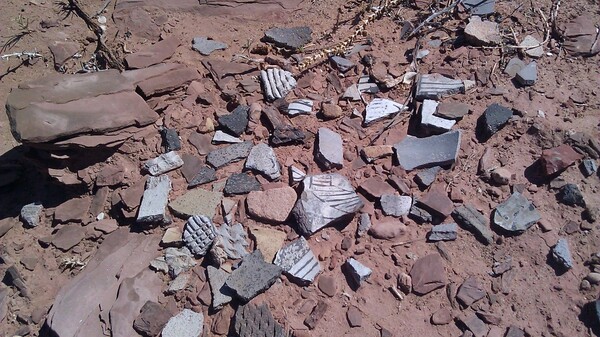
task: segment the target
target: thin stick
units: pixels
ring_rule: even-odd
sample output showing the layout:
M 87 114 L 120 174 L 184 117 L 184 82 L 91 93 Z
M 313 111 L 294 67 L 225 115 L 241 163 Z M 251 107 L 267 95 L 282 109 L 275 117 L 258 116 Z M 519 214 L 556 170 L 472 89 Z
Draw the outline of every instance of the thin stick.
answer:
M 98 10 L 94 16 L 95 17 L 101 16 L 99 15 L 102 14 L 113 0 L 106 0 L 102 7 Z
M 427 18 L 412 31 L 407 37 L 407 39 L 408 39 L 415 35 L 421 28 L 434 19 L 441 15 L 449 12 L 453 9 L 464 0 L 457 0 L 449 6 L 439 11 L 432 14 Z

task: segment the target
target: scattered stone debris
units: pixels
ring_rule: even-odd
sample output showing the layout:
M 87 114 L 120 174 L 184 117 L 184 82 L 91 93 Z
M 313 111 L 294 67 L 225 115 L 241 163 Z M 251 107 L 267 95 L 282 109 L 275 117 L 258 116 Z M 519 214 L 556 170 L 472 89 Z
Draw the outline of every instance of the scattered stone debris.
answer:
M 24 226 L 28 228 L 33 228 L 38 226 L 40 222 L 40 219 L 43 208 L 43 205 L 36 203 L 32 203 L 26 205 L 21 208 L 20 217 L 22 221 Z
M 378 239 L 387 240 L 391 240 L 400 237 L 406 233 L 406 226 L 398 220 L 386 220 L 388 219 L 374 223 L 371 227 L 368 232 L 370 235 Z
M 463 81 L 449 78 L 437 73 L 431 74 L 422 74 L 418 75 L 416 82 L 415 99 L 420 101 L 425 99 L 438 100 L 445 96 L 465 92 L 465 85 Z
M 231 195 L 246 194 L 252 191 L 256 191 L 260 190 L 261 186 L 257 179 L 253 176 L 249 174 L 245 173 L 240 173 L 236 174 L 232 174 L 227 180 L 224 189 L 224 193 L 227 195 Z
M 345 263 L 346 269 L 350 275 L 350 276 L 355 284 L 358 288 L 362 283 L 368 279 L 372 272 L 372 270 L 364 265 L 353 258 L 349 258 Z
M 238 137 L 244 133 L 248 125 L 249 121 L 249 106 L 243 105 L 239 105 L 229 114 L 224 115 L 219 117 L 218 120 L 220 127 L 224 128 L 229 133 Z
M 406 170 L 412 170 L 417 168 L 450 165 L 454 163 L 457 157 L 460 148 L 461 130 L 455 130 L 439 135 L 422 138 L 413 137 L 409 135 L 400 142 L 394 145 L 397 159 L 401 167 Z
M 456 297 L 465 307 L 469 307 L 474 303 L 486 296 L 486 291 L 480 283 L 475 277 L 471 276 L 472 277 L 467 278 L 459 288 Z
M 496 103 L 489 105 L 478 120 L 476 132 L 477 132 L 477 136 L 480 141 L 485 142 L 506 125 L 506 124 L 513 115 L 512 110 L 505 107 Z
M 137 219 L 137 223 L 150 224 L 168 224 L 171 220 L 167 212 L 167 206 L 169 193 L 171 189 L 171 181 L 167 175 L 163 175 L 156 177 L 149 177 L 147 181 L 146 186 L 138 212 Z
M 363 124 L 367 126 L 379 120 L 391 117 L 402 111 L 407 109 L 403 104 L 398 103 L 391 100 L 379 98 L 375 98 L 366 106 L 364 120 Z
M 452 214 L 455 220 L 464 227 L 475 235 L 482 243 L 487 244 L 493 243 L 493 234 L 489 226 L 489 222 L 487 218 L 471 205 L 466 204 L 456 208 Z
M 424 295 L 430 292 L 445 286 L 446 282 L 446 274 L 444 268 L 443 261 L 440 255 L 434 253 L 418 259 L 413 265 L 410 272 L 410 276 L 412 280 L 412 291 L 418 295 Z
M 296 81 L 290 72 L 276 68 L 269 68 L 266 70 L 262 70 L 260 75 L 264 94 L 267 101 L 272 101 L 286 97 L 288 93 L 296 87 Z
M 493 218 L 494 224 L 507 231 L 518 234 L 523 232 L 539 221 L 541 217 L 534 205 L 521 194 L 518 192 L 514 192 L 507 200 L 496 207 Z
M 292 212 L 296 219 L 299 231 L 305 235 L 310 235 L 322 228 L 338 221 L 342 221 L 352 216 L 363 207 L 363 203 L 348 180 L 341 175 L 336 173 L 307 176 L 302 183 L 302 192 Z
M 267 145 L 263 143 L 259 143 L 252 148 L 249 154 L 245 164 L 245 168 L 253 170 L 258 172 L 262 174 L 266 177 L 272 180 L 278 179 L 281 175 L 281 168 L 276 155 L 272 148 Z
M 541 166 L 545 176 L 552 176 L 561 172 L 567 168 L 572 165 L 577 161 L 583 158 L 583 156 L 575 151 L 572 147 L 566 144 L 564 144 L 557 147 L 549 149 L 543 150 L 540 159 Z
M 195 37 L 192 42 L 192 48 L 201 54 L 205 56 L 209 56 L 213 52 L 217 50 L 224 50 L 228 48 L 228 45 L 224 43 L 210 39 L 206 37 Z
M 287 186 L 269 189 L 265 191 L 253 191 L 248 194 L 247 200 L 248 212 L 251 216 L 268 223 L 280 223 L 285 221 L 288 217 L 296 202 L 297 196 L 295 190 Z
M 347 319 L 350 326 L 351 327 L 358 327 L 362 326 L 362 314 L 358 308 L 354 306 L 350 306 L 346 314 Z
M 293 279 L 298 281 L 302 284 L 312 283 L 321 270 L 320 264 L 304 238 L 300 236 L 300 238 L 283 247 L 278 251 L 273 263 L 281 267 L 284 273 Z
M 563 238 L 560 238 L 557 243 L 552 249 L 552 257 L 554 258 L 555 262 L 559 264 L 561 268 L 569 269 L 573 268 L 573 262 L 567 239 Z
M 183 239 L 186 245 L 190 250 L 193 253 L 197 256 L 201 256 L 205 255 L 216 236 L 215 228 L 210 218 L 202 215 L 196 215 L 189 218 L 185 225 L 183 235 Z
M 557 195 L 558 200 L 562 203 L 570 206 L 574 206 L 576 205 L 580 206 L 585 207 L 585 201 L 583 196 L 577 185 L 573 184 L 566 184 L 561 187 Z
M 273 262 L 274 259 L 277 253 L 284 244 L 287 238 L 287 234 L 279 230 L 268 228 L 256 226 L 250 226 L 250 233 L 254 240 L 256 249 L 258 249 L 262 252 L 266 262 Z
M 272 337 L 283 337 L 287 336 L 284 329 L 273 317 L 266 304 L 261 304 L 257 306 L 249 304 L 238 307 L 238 308 L 235 314 L 235 321 L 234 326 L 237 337 L 253 337 L 257 336 Z
M 446 224 L 434 225 L 428 235 L 428 241 L 451 241 L 456 240 L 457 236 L 457 223 L 448 223 Z
M 210 167 L 206 166 L 200 166 L 197 171 L 193 177 L 188 184 L 188 188 L 195 187 L 201 185 L 217 180 L 216 170 Z
M 265 291 L 278 279 L 283 270 L 278 266 L 265 262 L 260 250 L 255 250 L 254 252 L 245 256 L 242 261 L 240 266 L 232 272 L 225 284 L 234 291 L 237 297 L 244 302 L 248 302 L 257 295 Z

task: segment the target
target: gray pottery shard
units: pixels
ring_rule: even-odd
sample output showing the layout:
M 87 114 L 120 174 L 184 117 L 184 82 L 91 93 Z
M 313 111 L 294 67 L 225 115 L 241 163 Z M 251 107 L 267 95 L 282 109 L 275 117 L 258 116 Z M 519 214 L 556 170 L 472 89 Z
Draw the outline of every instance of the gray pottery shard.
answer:
M 439 135 L 423 138 L 414 137 L 409 135 L 400 142 L 394 145 L 398 162 L 403 169 L 408 170 L 412 170 L 417 168 L 449 165 L 454 163 L 460 150 L 461 130 L 456 130 Z
M 298 49 L 312 41 L 312 28 L 304 26 L 302 27 L 289 27 L 283 28 L 275 27 L 270 29 L 266 31 L 264 37 L 265 41 L 273 43 L 281 47 L 294 49 Z
M 565 238 L 560 238 L 557 243 L 552 249 L 552 257 L 561 267 L 565 269 L 569 269 L 573 268 L 573 262 L 568 242 Z
M 518 192 L 514 192 L 505 202 L 496 207 L 493 219 L 495 225 L 498 226 L 507 231 L 517 233 L 522 233 L 538 221 L 539 221 L 541 217 L 539 213 L 531 202 Z
M 156 158 L 149 160 L 144 163 L 144 169 L 154 176 L 162 174 L 183 166 L 183 161 L 179 155 L 176 152 L 173 151 L 163 154 Z
M 195 37 L 192 42 L 192 48 L 201 54 L 205 56 L 209 55 L 213 52 L 217 50 L 224 50 L 228 48 L 227 44 L 214 40 L 210 40 L 206 37 Z
M 239 306 L 235 315 L 234 327 L 236 332 L 236 336 L 243 337 L 254 337 L 258 336 L 265 337 L 288 337 L 284 329 L 273 317 L 266 304 L 263 303 L 257 306 L 250 304 Z
M 427 74 L 419 75 L 417 79 L 417 84 L 415 94 L 415 99 L 420 100 L 427 99 L 438 100 L 444 96 L 465 92 L 465 86 L 463 81 L 446 77 L 440 74 L 435 73 L 433 74 Z
M 205 255 L 216 236 L 215 228 L 211 220 L 207 216 L 201 215 L 196 215 L 189 218 L 184 228 L 183 239 L 186 245 L 190 250 L 193 253 L 197 256 L 201 256 Z
M 288 105 L 287 110 L 288 115 L 293 116 L 300 115 L 302 114 L 307 115 L 312 113 L 313 105 L 313 101 L 308 99 L 300 99 L 293 102 Z
M 442 118 L 435 116 L 439 103 L 435 101 L 431 100 L 425 99 L 421 107 L 421 126 L 428 130 L 432 132 L 441 133 L 449 131 L 454 126 L 456 122 L 453 120 Z
M 320 271 L 321 269 L 320 265 L 318 261 L 304 237 L 300 237 L 300 238 L 283 247 L 278 251 L 273 264 L 280 266 L 286 274 L 302 283 L 312 283 Z
M 260 250 L 256 250 L 251 254 L 247 255 L 242 261 L 240 267 L 233 271 L 227 280 L 226 285 L 234 291 L 237 297 L 241 299 L 243 302 L 247 302 L 259 294 L 267 290 L 278 279 L 283 270 L 278 266 L 265 262 Z
M 270 68 L 266 70 L 261 70 L 260 76 L 264 95 L 267 101 L 273 101 L 281 98 L 285 98 L 289 92 L 295 88 L 297 83 L 293 76 L 290 72 L 277 68 Z
M 348 272 L 355 283 L 356 286 L 359 286 L 365 281 L 369 278 L 372 273 L 372 270 L 353 258 L 349 258 L 346 262 L 345 265 Z
M 238 223 L 238 224 L 231 226 L 224 224 L 216 228 L 217 237 L 215 239 L 215 245 L 224 251 L 230 259 L 238 259 L 242 258 L 248 254 L 247 248 L 249 247 L 249 243 L 247 241 L 247 234 L 242 225 Z
M 246 161 L 245 166 L 246 169 L 250 169 L 261 173 L 268 178 L 272 180 L 278 179 L 281 175 L 281 167 L 277 159 L 277 157 L 273 149 L 266 144 L 261 143 L 254 146 L 250 152 Z
M 229 145 L 229 146 L 212 151 L 207 155 L 206 159 L 207 163 L 215 168 L 219 168 L 224 166 L 232 162 L 238 161 L 242 159 L 247 157 L 253 145 L 251 141 L 246 141 L 246 142 L 235 144 Z
M 225 283 L 230 274 L 222 269 L 219 269 L 209 265 L 206 270 L 207 270 L 208 280 L 211 289 L 212 295 L 212 303 L 211 305 L 214 310 L 219 310 L 225 305 L 231 302 L 234 294 L 232 290 L 228 288 Z
M 149 177 L 146 186 L 138 212 L 137 223 L 166 223 L 170 222 L 166 209 L 167 206 L 169 193 L 171 189 L 171 181 L 167 175 L 163 175 L 158 177 Z
M 367 106 L 365 112 L 365 116 L 363 124 L 366 126 L 371 124 L 379 120 L 391 117 L 402 111 L 408 109 L 403 104 L 398 103 L 391 100 L 379 98 L 374 98 Z
M 353 216 L 357 212 L 363 207 L 363 203 L 348 180 L 341 175 L 335 174 L 324 174 L 311 176 L 307 176 L 302 183 L 303 191 L 292 212 L 297 222 L 298 228 L 302 234 L 309 235 L 324 227 Z
M 337 133 L 327 128 L 322 127 L 318 129 L 316 159 L 325 169 L 340 168 L 343 166 L 343 144 L 342 137 Z

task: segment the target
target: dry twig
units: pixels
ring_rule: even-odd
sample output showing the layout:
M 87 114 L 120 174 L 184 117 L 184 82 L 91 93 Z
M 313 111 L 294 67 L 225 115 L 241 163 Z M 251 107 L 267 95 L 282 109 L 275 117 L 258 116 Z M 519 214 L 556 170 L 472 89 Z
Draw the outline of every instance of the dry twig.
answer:
M 463 0 L 457 0 L 445 8 L 437 12 L 434 12 L 416 27 L 413 30 L 407 37 L 407 39 L 409 39 L 419 32 L 422 28 L 424 26 L 439 16 L 448 13 L 454 9 L 458 4 L 462 3 Z

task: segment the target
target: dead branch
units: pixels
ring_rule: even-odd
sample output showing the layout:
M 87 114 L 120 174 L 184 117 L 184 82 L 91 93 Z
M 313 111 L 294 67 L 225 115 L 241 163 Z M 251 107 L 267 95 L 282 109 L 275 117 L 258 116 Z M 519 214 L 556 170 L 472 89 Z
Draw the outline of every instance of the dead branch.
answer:
M 436 18 L 453 10 L 458 4 L 462 3 L 463 0 L 458 0 L 454 2 L 449 6 L 437 12 L 434 12 L 416 27 L 413 30 L 407 37 L 408 40 L 421 30 L 423 26 L 424 26 Z
M 7 60 L 12 57 L 14 57 L 18 58 L 22 60 L 24 59 L 29 60 L 36 58 L 42 57 L 43 56 L 35 51 L 31 52 L 24 51 L 22 52 L 18 52 L 7 54 L 1 55 L 0 58 L 3 60 Z
M 124 70 L 123 62 L 117 58 L 107 46 L 106 47 L 105 40 L 104 31 L 99 24 L 94 21 L 83 9 L 82 5 L 80 4 L 79 0 L 68 0 L 69 5 L 72 10 L 85 22 L 89 29 L 93 31 L 97 38 L 97 45 L 96 52 L 101 58 L 105 60 L 106 64 L 110 67 L 120 70 Z

